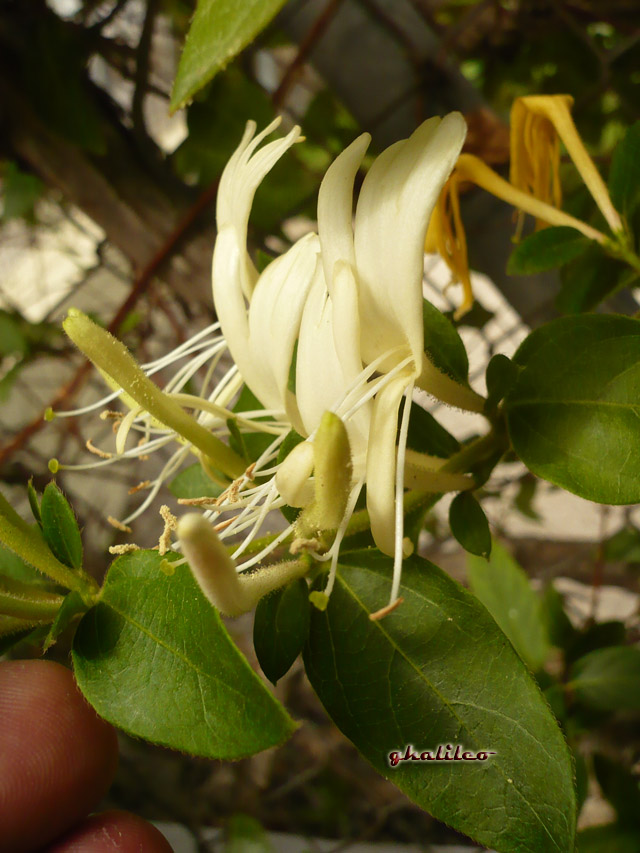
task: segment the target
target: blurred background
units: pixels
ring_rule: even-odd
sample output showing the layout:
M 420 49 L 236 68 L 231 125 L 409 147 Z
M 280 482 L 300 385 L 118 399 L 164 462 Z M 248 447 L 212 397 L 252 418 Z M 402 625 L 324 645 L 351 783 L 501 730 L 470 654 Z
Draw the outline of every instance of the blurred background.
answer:
M 303 0 L 289 1 L 268 28 L 185 109 L 169 116 L 169 94 L 195 2 L 168 0 L 0 0 L 0 488 L 20 511 L 27 506 L 25 484 L 32 475 L 39 490 L 49 481 L 48 459 L 79 466 L 91 459 L 85 442 L 107 447 L 112 425 L 93 414 L 45 422 L 44 413 L 88 405 L 105 395 L 105 387 L 61 333 L 60 323 L 70 305 L 81 308 L 121 337 L 142 362 L 158 358 L 213 321 L 210 282 L 217 180 L 249 117 L 264 127 L 276 113 L 302 126 L 307 141 L 294 147 L 259 189 L 251 221 L 252 249 L 273 255 L 314 226 L 317 188 L 331 159 L 363 129 L 373 134 L 371 154 L 409 134 L 424 118 L 458 108 L 470 125 L 466 148 L 505 174 L 509 166 L 508 112 L 515 96 L 537 93 L 573 94 L 575 122 L 604 174 L 615 145 L 640 112 L 640 10 L 637 0 Z M 372 839 L 393 845 L 456 842 L 455 834 L 423 813 L 374 773 L 329 723 L 298 668 L 279 684 L 277 691 L 304 725 L 284 748 L 236 764 L 214 765 L 123 739 L 123 761 L 109 803 L 189 828 L 189 843 L 209 850 L 203 830 L 241 812 L 272 830 L 305 836 L 306 849 L 347 850 Z M 605 509 L 537 482 L 519 463 L 505 461 L 485 487 L 485 507 L 495 535 L 505 537 L 536 586 L 553 579 L 575 626 L 623 623 L 623 633 L 637 639 L 640 518 L 637 508 Z M 487 359 L 497 351 L 510 355 L 531 328 L 557 314 L 558 275 L 510 277 L 504 272 L 514 228 L 511 208 L 474 189 L 462 201 L 478 303 L 458 327 L 469 349 L 474 383 L 481 392 Z M 157 475 L 163 463 L 162 450 L 149 459 L 86 471 L 60 471 L 57 478 L 80 518 L 89 570 L 101 577 L 109 563 L 108 547 L 124 540 L 105 517 L 125 518 L 142 500 L 130 487 Z M 465 557 L 448 535 L 445 500 L 429 518 L 423 537 L 424 554 L 464 582 Z M 441 260 L 425 261 L 425 296 L 450 313 L 461 298 Z M 600 730 L 602 747 L 633 767 L 640 758 L 640 730 L 633 720 L 623 729 Z M 180 495 L 179 483 L 134 524 L 135 542 L 151 547 L 159 534 L 158 506 Z M 567 209 L 580 214 L 588 201 L 569 162 L 562 165 Z M 593 782 L 581 825 L 606 822 L 613 809 Z M 474 421 L 431 408 L 461 440 L 474 432 Z M 628 314 L 638 311 L 637 292 L 624 291 L 605 307 Z M 250 619 L 229 623 L 235 639 L 251 657 Z M 246 817 L 230 823 L 232 833 L 260 832 Z M 335 839 L 319 848 L 315 836 Z

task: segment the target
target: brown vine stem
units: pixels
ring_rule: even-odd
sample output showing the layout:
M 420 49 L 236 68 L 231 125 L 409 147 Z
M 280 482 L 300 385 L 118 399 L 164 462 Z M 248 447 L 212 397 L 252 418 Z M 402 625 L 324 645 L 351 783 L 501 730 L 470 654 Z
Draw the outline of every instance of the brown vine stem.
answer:
M 311 51 L 323 34 L 338 10 L 342 0 L 330 0 L 312 25 L 300 44 L 297 54 L 286 69 L 280 82 L 272 97 L 272 102 L 276 111 L 280 110 L 302 66 L 306 61 Z
M 116 334 L 123 322 L 137 302 L 146 291 L 161 267 L 171 256 L 186 233 L 200 215 L 214 200 L 217 191 L 218 179 L 204 190 L 174 228 L 161 247 L 135 279 L 127 296 L 120 306 L 107 328 L 112 334 Z M 68 404 L 83 385 L 92 368 L 91 362 L 85 361 L 67 383 L 61 387 L 51 400 L 34 419 L 23 427 L 10 442 L 0 449 L 0 468 L 35 435 L 45 426 L 44 415 L 48 408 L 55 409 L 63 404 Z

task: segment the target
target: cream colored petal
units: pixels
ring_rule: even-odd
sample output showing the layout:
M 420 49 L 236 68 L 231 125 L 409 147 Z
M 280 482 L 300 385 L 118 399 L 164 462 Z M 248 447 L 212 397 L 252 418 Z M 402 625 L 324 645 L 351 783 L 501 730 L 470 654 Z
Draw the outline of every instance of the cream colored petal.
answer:
M 298 345 L 296 373 L 296 396 L 306 435 L 312 433 L 318 426 L 325 411 L 335 411 L 362 370 L 358 347 L 358 332 L 357 297 L 353 275 L 348 265 L 343 265 L 336 290 L 337 302 L 332 301 L 327 290 L 321 266 L 317 271 L 303 314 Z M 362 475 L 368 436 L 371 404 L 367 403 L 346 423 L 356 474 Z
M 367 504 L 372 534 L 378 548 L 385 554 L 393 556 L 395 547 L 395 497 L 396 445 L 399 406 L 403 395 L 411 381 L 411 376 L 406 373 L 401 373 L 385 386 L 376 396 L 374 400 L 368 451 L 366 476 Z
M 423 248 L 428 223 L 439 194 L 456 161 L 465 137 L 466 125 L 460 113 L 452 113 L 443 119 L 433 118 L 422 124 L 408 140 L 391 146 L 376 161 L 365 178 L 356 211 L 354 242 L 360 292 L 360 316 L 363 360 L 367 363 L 394 346 L 407 346 L 418 364 L 423 350 L 422 295 Z
M 300 138 L 300 128 L 296 126 L 284 137 L 271 142 L 256 151 L 258 146 L 279 124 L 281 120 L 277 119 L 254 138 L 255 122 L 248 122 L 240 144 L 228 162 L 222 174 L 218 188 L 216 212 L 217 228 L 221 230 L 230 225 L 236 229 L 238 245 L 246 247 L 248 221 L 255 193 L 259 185 L 266 175 L 289 148 Z M 254 266 L 245 249 L 242 263 L 239 267 L 240 278 L 239 283 L 246 298 L 250 299 L 258 277 Z
M 319 240 L 315 234 L 309 234 L 297 242 L 283 255 L 276 259 L 265 269 L 255 288 L 249 311 L 249 336 L 253 375 L 260 376 L 260 393 L 253 391 L 266 406 L 284 412 L 286 408 L 287 388 L 295 343 L 298 337 L 303 311 L 312 284 L 319 269 Z M 252 387 L 249 378 L 245 377 L 248 384 Z
M 334 297 L 333 282 L 335 264 L 339 261 L 347 262 L 355 269 L 355 255 L 353 241 L 353 190 L 355 177 L 371 139 L 370 135 L 366 133 L 359 137 L 335 159 L 327 171 L 320 187 L 318 199 L 318 229 L 322 250 L 322 258 L 325 278 L 330 295 Z

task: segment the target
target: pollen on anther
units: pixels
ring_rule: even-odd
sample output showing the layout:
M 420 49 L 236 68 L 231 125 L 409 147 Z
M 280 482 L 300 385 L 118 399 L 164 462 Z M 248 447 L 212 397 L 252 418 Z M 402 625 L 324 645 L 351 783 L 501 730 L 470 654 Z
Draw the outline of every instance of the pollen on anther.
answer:
M 132 529 L 128 526 L 124 524 L 117 519 L 109 515 L 106 520 L 113 527 L 121 532 L 130 533 L 132 532 Z
M 109 459 L 113 458 L 113 454 L 96 447 L 92 442 L 91 439 L 87 439 L 85 443 L 86 448 L 93 454 L 103 459 Z

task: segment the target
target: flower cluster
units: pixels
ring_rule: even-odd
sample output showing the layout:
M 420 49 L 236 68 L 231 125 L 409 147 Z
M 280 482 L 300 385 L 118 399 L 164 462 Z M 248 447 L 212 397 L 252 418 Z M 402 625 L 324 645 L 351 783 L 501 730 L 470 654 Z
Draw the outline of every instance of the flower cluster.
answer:
M 278 121 L 257 135 L 252 121 L 221 176 L 217 205 L 218 233 L 213 256 L 213 296 L 219 323 L 175 351 L 170 358 L 191 358 L 162 392 L 135 363 L 125 347 L 78 312 L 70 312 L 64 328 L 130 408 L 117 429 L 116 455 L 134 455 L 175 440 L 181 444 L 152 486 L 148 499 L 125 523 L 138 514 L 190 451 L 195 453 L 209 474 L 228 484 L 221 496 L 199 499 L 204 516 L 187 515 L 177 527 L 180 544 L 203 588 L 223 611 L 236 613 L 256 602 L 237 588 L 236 578 L 227 584 L 228 593 L 212 594 L 210 578 L 217 571 L 228 577 L 232 563 L 221 559 L 214 529 L 222 540 L 243 533 L 243 541 L 230 553 L 237 573 L 253 566 L 286 541 L 294 555 L 302 549 L 331 564 L 325 594 L 333 587 L 340 545 L 364 485 L 368 525 L 378 549 L 395 559 L 389 607 L 397 603 L 403 557 L 407 549 L 403 528 L 405 490 L 432 493 L 473 487 L 472 477 L 443 469 L 445 460 L 414 452 L 406 447 L 413 388 L 422 388 L 446 403 L 475 412 L 483 410 L 484 399 L 436 368 L 425 352 L 422 304 L 423 246 L 433 208 L 458 158 L 467 131 L 462 115 L 454 113 L 424 122 L 410 137 L 385 150 L 366 174 L 353 214 L 353 184 L 369 143 L 369 135 L 362 134 L 332 163 L 321 185 L 318 203 L 318 232 L 301 238 L 259 275 L 247 251 L 247 227 L 254 195 L 265 175 L 301 135 L 297 126 L 282 138 L 265 143 Z M 235 429 L 271 432 L 274 439 L 249 469 L 223 440 L 232 421 Z M 297 520 L 244 561 L 269 511 L 286 505 L 301 508 Z M 244 382 L 264 408 L 236 415 L 229 406 Z M 185 382 L 208 362 L 207 375 L 199 397 L 181 393 Z M 303 571 L 300 560 L 283 563 L 273 586 Z M 214 368 L 227 348 L 234 365 L 214 386 Z M 143 444 L 134 451 L 125 451 L 125 440 L 131 429 L 143 430 Z M 170 357 L 147 367 L 148 373 L 169 362 Z M 111 464 L 111 457 L 96 464 Z

